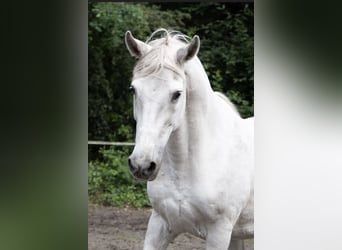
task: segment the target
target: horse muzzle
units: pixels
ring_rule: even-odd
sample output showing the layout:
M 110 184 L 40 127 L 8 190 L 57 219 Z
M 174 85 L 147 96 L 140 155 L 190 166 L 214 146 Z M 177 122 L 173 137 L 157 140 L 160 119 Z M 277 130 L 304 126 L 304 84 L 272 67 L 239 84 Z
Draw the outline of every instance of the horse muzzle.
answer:
M 157 164 L 153 161 L 148 161 L 138 162 L 134 157 L 130 156 L 128 159 L 128 162 L 129 168 L 132 174 L 135 178 L 149 181 L 153 181 L 156 177 L 158 172 L 157 168 Z

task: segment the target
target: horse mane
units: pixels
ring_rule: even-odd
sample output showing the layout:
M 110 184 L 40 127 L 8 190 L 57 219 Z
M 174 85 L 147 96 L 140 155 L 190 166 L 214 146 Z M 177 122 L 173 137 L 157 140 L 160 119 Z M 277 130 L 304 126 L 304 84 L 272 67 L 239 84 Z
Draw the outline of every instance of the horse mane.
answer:
M 189 43 L 190 38 L 178 31 L 163 29 L 165 28 L 160 28 L 153 32 L 150 37 L 146 41 L 146 43 L 151 46 L 151 50 L 140 58 L 137 62 L 134 69 L 133 73 L 135 77 L 142 77 L 150 75 L 155 75 L 159 73 L 162 69 L 168 69 L 183 77 L 184 77 L 183 73 L 180 67 L 176 62 L 174 52 L 185 45 Z
M 215 94 L 222 99 L 230 106 L 233 111 L 240 116 L 240 115 L 236 107 L 227 96 L 220 92 L 215 91 Z

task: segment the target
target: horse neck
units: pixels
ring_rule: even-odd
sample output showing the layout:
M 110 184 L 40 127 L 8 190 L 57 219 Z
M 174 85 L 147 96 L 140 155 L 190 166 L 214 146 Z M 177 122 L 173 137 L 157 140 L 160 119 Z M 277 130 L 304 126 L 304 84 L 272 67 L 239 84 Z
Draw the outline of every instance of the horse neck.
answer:
M 186 109 L 183 121 L 178 129 L 174 131 L 171 135 L 166 149 L 169 159 L 173 162 L 180 165 L 189 163 L 189 157 L 194 156 L 194 154 L 200 154 L 200 150 L 197 149 L 201 147 L 201 138 L 203 138 L 203 131 L 208 131 L 210 124 L 208 121 L 208 115 L 213 111 L 211 98 L 213 98 L 214 94 L 207 76 L 201 63 L 197 57 L 195 60 L 191 60 L 186 64 L 185 69 L 187 80 L 187 100 Z
M 211 101 L 209 101 L 213 94 L 213 90 L 211 88 L 209 80 L 206 73 L 200 60 L 196 57 L 195 59 L 188 62 L 185 66 L 187 90 L 187 112 L 195 112 L 199 109 L 203 115 L 208 109 Z

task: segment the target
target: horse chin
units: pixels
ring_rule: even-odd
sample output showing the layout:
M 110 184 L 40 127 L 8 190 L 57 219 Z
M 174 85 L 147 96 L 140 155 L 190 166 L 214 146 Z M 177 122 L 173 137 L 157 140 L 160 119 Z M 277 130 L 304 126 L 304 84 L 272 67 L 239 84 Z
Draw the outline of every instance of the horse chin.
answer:
M 131 173 L 135 179 L 140 180 L 147 181 L 151 181 L 155 180 L 157 176 L 159 171 L 157 169 L 154 173 L 149 176 L 146 176 L 139 173 L 132 173 L 131 171 Z
M 155 173 L 151 175 L 147 180 L 147 181 L 151 181 L 155 180 L 158 174 L 159 173 Z

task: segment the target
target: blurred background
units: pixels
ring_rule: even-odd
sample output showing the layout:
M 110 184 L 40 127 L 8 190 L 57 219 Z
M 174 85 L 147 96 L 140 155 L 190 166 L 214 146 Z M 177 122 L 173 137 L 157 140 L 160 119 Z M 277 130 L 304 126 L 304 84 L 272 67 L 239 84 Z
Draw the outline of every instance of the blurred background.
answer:
M 242 117 L 253 117 L 254 89 L 254 14 L 253 3 L 202 3 L 89 3 L 88 11 L 88 141 L 134 142 L 135 130 L 135 123 L 133 119 L 132 98 L 129 88 L 135 61 L 129 54 L 124 43 L 125 31 L 130 30 L 136 38 L 145 41 L 153 31 L 161 27 L 179 31 L 191 37 L 197 34 L 201 40 L 201 47 L 198 55 L 204 66 L 214 90 L 224 92 L 237 107 Z M 92 203 L 117 206 L 132 205 L 138 207 L 149 206 L 145 189 L 146 183 L 135 181 L 128 172 L 127 158 L 132 150 L 132 146 L 118 146 L 88 145 L 89 164 L 88 175 L 89 201 Z

